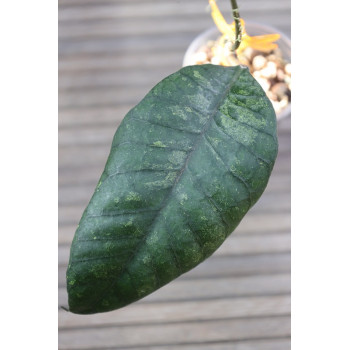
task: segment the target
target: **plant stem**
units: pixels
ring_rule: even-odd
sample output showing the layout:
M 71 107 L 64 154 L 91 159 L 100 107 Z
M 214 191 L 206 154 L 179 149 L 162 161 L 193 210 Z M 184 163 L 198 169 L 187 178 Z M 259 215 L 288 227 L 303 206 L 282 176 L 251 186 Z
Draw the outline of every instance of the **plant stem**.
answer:
M 233 52 L 234 51 L 240 46 L 242 35 L 242 29 L 240 19 L 240 15 L 238 10 L 238 6 L 236 2 L 236 0 L 231 0 L 231 2 L 232 12 L 235 24 L 235 40 L 233 48 Z

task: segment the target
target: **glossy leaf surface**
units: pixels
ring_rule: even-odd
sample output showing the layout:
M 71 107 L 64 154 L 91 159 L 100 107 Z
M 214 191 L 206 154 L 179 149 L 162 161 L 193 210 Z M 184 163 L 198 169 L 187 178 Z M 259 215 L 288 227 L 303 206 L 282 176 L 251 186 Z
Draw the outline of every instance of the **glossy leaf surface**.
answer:
M 105 168 L 94 194 L 83 215 L 73 241 L 67 275 L 67 284 L 70 312 L 85 314 L 109 311 L 122 307 L 147 295 L 194 267 L 212 254 L 235 228 L 249 209 L 258 199 L 265 189 L 277 155 L 276 119 L 273 107 L 260 86 L 245 67 L 225 67 L 208 65 L 186 67 L 171 75 L 154 87 L 139 104 L 127 114 L 116 132 Z

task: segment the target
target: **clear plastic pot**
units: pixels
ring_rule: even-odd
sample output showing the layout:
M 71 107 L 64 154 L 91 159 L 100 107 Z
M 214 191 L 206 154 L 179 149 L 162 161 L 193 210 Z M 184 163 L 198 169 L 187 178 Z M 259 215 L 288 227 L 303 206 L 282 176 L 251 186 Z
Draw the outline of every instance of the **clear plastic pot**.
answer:
M 250 36 L 262 35 L 276 33 L 280 34 L 280 38 L 277 42 L 278 46 L 282 53 L 283 59 L 288 62 L 291 62 L 291 44 L 290 40 L 286 35 L 275 28 L 268 26 L 256 23 L 250 22 L 246 22 L 245 24 L 247 32 Z M 185 54 L 183 61 L 183 66 L 186 66 L 194 64 L 192 60 L 193 55 L 206 43 L 211 40 L 217 40 L 221 34 L 216 27 L 212 27 L 198 35 L 192 42 L 188 48 Z M 277 113 L 277 121 L 291 115 L 291 107 L 289 103 L 284 109 Z

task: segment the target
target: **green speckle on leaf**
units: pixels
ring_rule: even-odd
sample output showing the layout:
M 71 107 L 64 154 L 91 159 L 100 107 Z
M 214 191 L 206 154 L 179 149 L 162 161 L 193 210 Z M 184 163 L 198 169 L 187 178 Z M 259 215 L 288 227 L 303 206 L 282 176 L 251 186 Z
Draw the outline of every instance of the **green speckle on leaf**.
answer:
M 182 164 L 186 156 L 186 153 L 182 151 L 174 151 L 170 154 L 169 161 L 172 163 L 177 165 L 178 164 Z
M 160 141 L 156 141 L 155 142 L 154 141 L 152 145 L 154 145 L 152 146 L 163 148 L 167 146 Z
M 199 79 L 203 79 L 202 75 L 200 74 L 198 70 L 194 70 L 193 73 L 194 77 Z
M 126 196 L 125 200 L 128 201 L 140 201 L 142 198 L 140 194 L 135 192 L 131 192 Z

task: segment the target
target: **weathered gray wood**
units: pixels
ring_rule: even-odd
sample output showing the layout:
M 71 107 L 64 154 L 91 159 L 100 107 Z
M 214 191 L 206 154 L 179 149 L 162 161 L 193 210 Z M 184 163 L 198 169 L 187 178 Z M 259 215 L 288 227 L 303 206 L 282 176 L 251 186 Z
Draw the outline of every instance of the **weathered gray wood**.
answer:
M 114 134 L 122 118 L 119 121 L 116 115 L 114 119 L 111 124 L 103 125 L 105 124 L 85 125 L 81 125 L 77 127 L 72 126 L 68 128 L 64 128 L 60 130 L 59 135 L 59 142 L 62 147 L 66 146 L 83 147 L 93 147 L 98 144 L 103 145 L 109 145 L 109 141 Z M 290 149 L 290 137 L 283 135 L 279 140 L 279 152 L 284 153 Z M 81 152 L 85 152 L 82 148 Z
M 85 147 L 79 146 L 60 147 L 59 152 L 59 195 L 65 184 L 69 186 L 75 185 L 79 187 L 83 185 L 87 185 L 87 190 L 94 189 L 103 170 L 110 150 L 110 146 L 115 130 L 111 129 L 107 137 L 105 131 L 101 131 L 107 139 L 108 145 L 104 144 L 86 145 Z M 286 189 L 289 192 L 290 185 L 290 181 L 288 181 L 288 175 L 290 179 L 290 156 L 287 152 L 285 154 L 280 153 L 275 164 L 267 189 L 267 191 L 280 186 L 281 190 L 283 190 L 283 184 L 278 184 L 278 182 L 289 183 Z M 291 144 L 286 142 L 286 143 L 286 148 Z
M 63 196 L 63 191 L 67 188 L 71 188 L 74 186 L 83 187 L 88 191 L 93 190 L 97 184 L 105 165 L 110 146 L 98 145 L 84 151 L 80 150 L 80 147 L 70 147 L 67 149 L 60 149 L 59 154 L 60 163 L 62 163 L 59 169 L 59 197 Z M 283 190 L 289 191 L 290 187 L 290 175 L 287 173 L 290 168 L 290 159 L 285 158 L 282 162 L 278 161 L 275 165 L 276 172 L 273 172 L 266 191 L 278 191 L 283 192 Z M 74 156 L 76 156 L 76 161 L 80 166 L 73 166 Z M 94 154 L 95 158 L 95 163 L 92 158 Z M 76 189 L 75 191 L 80 191 L 80 189 Z M 70 168 L 69 164 L 73 164 Z M 77 157 L 80 155 L 80 159 Z
M 63 310 L 59 310 L 59 328 L 75 328 L 114 325 L 130 325 L 135 324 L 162 323 L 210 320 L 226 318 L 251 317 L 269 315 L 273 316 L 278 315 L 285 315 L 290 313 L 290 295 L 276 295 L 278 296 L 254 297 L 228 298 L 223 298 L 212 300 L 187 301 L 179 302 L 155 303 L 145 304 L 137 302 L 129 307 L 114 311 L 102 314 L 97 318 L 93 315 L 82 316 L 69 313 Z
M 76 177 L 83 172 L 89 171 L 97 167 L 101 170 L 100 174 L 101 174 L 107 159 L 110 150 L 110 146 L 112 139 L 106 141 L 109 145 L 95 145 L 89 149 L 85 150 L 78 147 L 60 147 L 58 152 L 59 162 L 59 174 L 64 173 L 72 178 Z M 291 163 L 290 154 L 279 154 L 274 167 L 274 172 L 283 173 L 290 173 Z
M 86 192 L 90 194 L 92 189 L 94 189 L 99 178 L 102 173 L 94 173 L 95 176 L 78 178 L 72 178 L 70 177 L 66 178 L 61 176 L 59 180 L 59 200 L 62 205 L 76 202 L 80 203 L 87 200 L 87 196 Z M 289 192 L 291 186 L 290 179 L 290 175 L 283 173 L 274 174 L 267 186 L 266 191 L 273 192 Z M 65 180 L 69 180 L 68 184 Z
M 130 89 L 118 87 L 110 87 L 106 89 L 79 91 L 65 91 L 60 93 L 58 101 L 59 109 L 64 109 L 72 106 L 76 109 L 89 107 L 106 106 L 119 106 L 122 104 L 131 104 L 136 105 L 148 92 L 150 88 L 156 84 L 159 80 L 154 79 L 150 85 L 144 86 L 139 85 Z M 166 74 L 162 77 L 165 78 Z
M 60 134 L 65 129 L 74 128 L 89 127 L 94 127 L 97 125 L 116 128 L 127 113 L 135 105 L 131 104 L 124 104 L 124 103 L 116 107 L 91 108 L 81 109 L 79 111 L 72 109 L 67 109 L 60 111 L 60 115 L 58 121 L 58 125 L 60 129 Z
M 58 18 L 60 22 L 77 20 L 81 21 L 88 20 L 105 19 L 140 18 L 145 17 L 157 19 L 159 17 L 163 18 L 166 16 L 176 16 L 177 14 L 186 15 L 197 15 L 204 14 L 210 16 L 206 13 L 207 3 L 200 0 L 195 1 L 170 2 L 161 2 L 157 3 L 149 2 L 141 4 L 138 2 L 131 2 L 120 4 L 116 3 L 104 4 L 97 2 L 87 6 L 63 7 L 60 9 Z M 262 3 L 259 1 L 249 1 L 243 2 L 240 6 L 242 14 L 250 12 L 264 14 L 278 10 L 290 10 L 290 3 L 285 1 L 268 0 Z M 222 2 L 220 8 L 225 16 L 230 16 L 230 4 Z
M 250 211 L 250 215 L 257 213 L 286 212 L 290 212 L 291 204 L 290 194 L 282 192 L 272 192 L 274 193 L 265 192 L 260 199 Z M 59 225 L 76 225 L 80 219 L 83 212 L 86 206 L 94 191 L 94 187 L 91 187 L 91 192 L 86 194 L 86 200 L 79 203 L 73 204 L 66 204 L 59 207 L 58 214 L 58 219 Z M 257 226 L 257 232 L 259 229 Z
M 286 212 L 277 212 L 275 213 L 253 213 L 255 214 L 248 213 L 241 222 L 237 228 L 234 232 L 234 235 L 247 235 L 251 234 L 256 235 L 263 235 L 267 233 L 290 233 L 291 217 L 290 213 Z M 76 223 L 75 225 L 65 225 L 59 227 L 58 242 L 60 244 L 70 244 L 73 238 L 74 233 L 77 227 L 78 221 L 80 218 L 78 214 L 75 219 Z
M 102 339 L 105 346 L 114 347 L 147 345 L 178 344 L 184 343 L 214 341 L 232 341 L 265 337 L 286 337 L 290 335 L 290 316 L 277 316 L 275 317 L 269 317 L 237 319 L 230 319 L 200 322 L 186 322 L 170 324 L 159 323 L 155 329 L 154 325 L 126 326 L 120 327 L 108 327 L 88 329 L 61 330 L 59 334 L 60 349 L 89 349 L 100 346 Z
M 95 20 L 91 23 L 87 22 L 76 21 L 67 23 L 60 27 L 59 34 L 60 40 L 65 38 L 69 40 L 89 38 L 110 37 L 116 37 L 137 36 L 166 34 L 173 33 L 175 27 L 177 32 L 194 32 L 205 29 L 213 25 L 210 15 L 203 15 L 188 21 L 187 17 L 180 17 L 176 16 L 162 17 L 155 21 L 154 18 L 131 18 L 115 20 L 110 20 L 106 19 L 100 20 Z
M 58 80 L 58 86 L 60 90 L 66 90 L 68 94 L 71 93 L 84 93 L 95 89 L 96 90 L 109 88 L 122 87 L 131 92 L 135 85 L 149 87 L 149 91 L 152 86 L 149 84 L 153 81 L 156 81 L 156 83 L 174 71 L 173 67 L 167 66 L 163 67 L 159 66 L 152 69 L 146 69 L 142 66 L 140 67 L 136 67 L 132 70 L 126 70 L 87 72 L 79 74 L 61 74 Z
M 283 233 L 273 233 L 269 234 L 265 234 L 263 238 L 259 235 L 244 236 L 244 235 L 236 236 L 238 235 L 233 234 L 228 238 L 216 252 L 217 255 L 233 255 L 252 254 L 275 253 L 285 252 L 289 252 L 291 246 L 290 235 Z
M 286 295 L 290 293 L 290 273 L 263 274 L 233 277 L 229 276 L 216 276 L 199 278 L 195 278 L 197 273 L 195 270 L 201 268 L 201 265 L 198 267 L 168 284 L 138 302 L 141 303 L 148 303 L 161 302 L 166 303 L 171 302 L 207 300 L 217 300 L 223 298 L 230 298 L 275 295 Z M 67 294 L 65 286 L 59 287 L 59 306 L 67 307 Z M 219 270 L 217 273 L 222 274 Z M 201 269 L 205 269 L 205 265 Z
M 60 186 L 59 189 L 59 202 L 61 206 L 67 205 L 71 205 L 85 203 L 91 198 L 91 193 L 95 188 L 101 174 L 98 174 L 94 180 L 90 182 L 85 184 L 81 183 L 76 178 L 76 183 L 72 185 Z M 271 179 L 266 191 L 274 195 L 278 192 L 282 194 L 290 192 L 290 177 L 286 174 L 281 174 L 280 176 L 276 176 L 272 179 Z
M 132 350 L 178 350 L 181 348 L 181 350 L 243 350 L 290 350 L 291 346 L 291 341 L 287 338 L 272 338 L 270 339 L 266 339 L 248 340 L 228 342 L 223 341 L 223 342 L 216 343 L 211 342 L 206 344 L 204 343 L 191 344 L 171 345 L 158 346 L 155 348 L 152 346 L 133 347 Z M 103 350 L 131 350 L 130 348 L 119 347 L 117 348 L 109 348 Z
M 290 265 L 291 261 L 290 252 L 284 253 L 263 254 L 249 255 L 214 255 L 209 259 L 205 261 L 189 272 L 179 277 L 182 279 L 197 279 L 229 277 L 241 277 L 265 275 L 288 274 L 290 273 Z M 68 262 L 68 261 L 58 267 L 58 283 L 60 287 L 65 288 L 66 282 L 65 275 Z M 275 288 L 279 288 L 277 284 Z
M 174 27 L 177 33 L 185 32 L 186 33 L 192 33 L 193 37 L 210 27 L 215 25 L 209 13 L 204 13 L 198 14 L 189 21 L 188 14 L 180 16 L 176 13 L 171 16 L 164 16 L 156 19 L 147 17 L 145 18 L 121 18 L 117 20 L 108 18 L 98 18 L 93 21 L 86 21 L 82 22 L 73 21 L 66 22 L 59 28 L 59 39 L 77 40 L 106 37 L 118 37 L 123 38 L 133 36 L 138 37 L 159 35 L 170 34 L 174 33 Z M 286 9 L 279 9 L 277 8 L 261 16 L 260 20 L 270 25 L 279 27 L 286 25 L 281 18 L 281 13 L 289 11 Z M 249 34 L 249 18 L 251 14 L 247 12 L 245 17 L 247 20 L 247 30 Z M 230 14 L 226 15 L 229 22 L 230 20 Z
M 261 240 L 262 236 L 266 237 L 272 234 L 285 235 L 290 235 L 290 214 L 286 212 L 266 213 L 266 217 L 262 214 L 258 212 L 256 213 L 252 212 L 247 214 L 246 216 L 232 234 L 232 237 L 258 237 L 257 239 Z M 73 238 L 74 233 L 77 227 L 80 217 L 77 216 L 71 220 L 77 223 L 76 224 L 66 225 L 61 225 L 59 228 L 59 232 L 58 243 L 64 246 L 70 244 Z
M 258 235 L 256 236 L 252 235 L 246 236 L 233 234 L 227 238 L 220 248 L 213 254 L 218 255 L 239 255 L 252 254 L 273 253 L 290 252 L 290 235 L 283 233 L 275 233 L 273 234 L 266 234 L 262 237 Z M 69 254 L 69 245 L 60 245 L 58 251 L 58 263 L 61 265 L 68 262 Z
M 241 234 L 245 235 L 250 233 L 257 234 L 268 232 L 286 232 L 290 233 L 290 212 L 286 213 L 285 212 L 269 213 L 262 213 L 248 213 L 238 226 L 234 234 L 237 235 Z
M 141 66 L 139 55 L 126 55 L 121 52 L 119 53 L 95 54 L 88 55 L 90 56 L 79 55 L 79 53 L 67 56 L 63 56 L 58 63 L 59 75 L 71 74 L 72 75 L 92 72 L 95 71 L 115 71 L 128 69 L 129 71 Z M 143 69 L 155 68 L 156 67 L 177 67 L 182 60 L 185 53 L 178 50 L 170 49 L 165 52 L 157 52 L 156 58 L 154 52 L 147 51 L 142 54 L 142 65 Z

